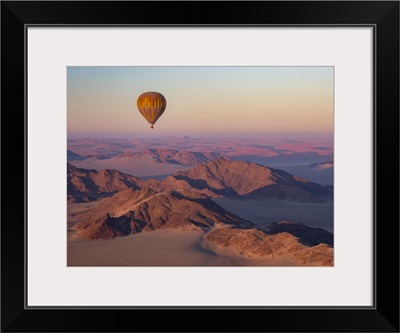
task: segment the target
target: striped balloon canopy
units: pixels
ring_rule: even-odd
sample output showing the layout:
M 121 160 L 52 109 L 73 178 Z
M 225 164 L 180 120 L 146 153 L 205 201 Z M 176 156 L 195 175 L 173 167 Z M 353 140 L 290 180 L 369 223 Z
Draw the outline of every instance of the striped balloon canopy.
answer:
M 151 124 L 150 128 L 154 128 L 154 124 L 160 117 L 166 109 L 166 100 L 164 96 L 160 93 L 156 92 L 145 92 L 140 95 L 137 100 L 137 107 L 139 111 L 146 120 Z

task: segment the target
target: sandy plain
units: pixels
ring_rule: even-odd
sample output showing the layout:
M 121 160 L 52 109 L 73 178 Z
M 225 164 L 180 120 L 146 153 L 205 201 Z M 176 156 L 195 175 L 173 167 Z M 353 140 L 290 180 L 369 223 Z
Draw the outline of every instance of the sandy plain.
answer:
M 74 238 L 74 231 L 68 232 L 67 251 L 67 265 L 70 266 L 292 266 L 297 264 L 288 256 L 284 256 L 277 258 L 250 259 L 237 255 L 230 250 L 219 247 L 214 247 L 211 251 L 207 246 L 202 239 L 205 233 L 199 232 L 185 232 L 173 230 L 160 230 L 112 239 L 98 240 L 85 240 Z

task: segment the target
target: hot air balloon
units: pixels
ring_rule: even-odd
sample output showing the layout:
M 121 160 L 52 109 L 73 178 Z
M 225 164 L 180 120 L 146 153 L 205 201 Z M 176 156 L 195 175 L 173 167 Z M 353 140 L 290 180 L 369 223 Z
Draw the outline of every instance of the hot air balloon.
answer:
M 154 128 L 154 124 L 160 117 L 166 109 L 166 101 L 165 97 L 161 94 L 157 92 L 145 92 L 140 95 L 137 100 L 137 106 L 139 111 L 146 120 L 151 124 L 150 128 Z

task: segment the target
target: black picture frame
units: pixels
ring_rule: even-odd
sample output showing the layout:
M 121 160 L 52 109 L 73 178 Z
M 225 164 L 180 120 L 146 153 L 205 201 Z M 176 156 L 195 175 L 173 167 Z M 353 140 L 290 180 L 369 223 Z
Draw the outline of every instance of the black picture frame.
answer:
M 79 1 L 2 1 L 1 6 L 1 159 L 2 192 L 1 205 L 1 331 L 6 332 L 121 332 L 127 331 L 158 332 L 211 332 L 399 332 L 399 1 L 307 1 L 207 2 L 189 2 Z M 26 30 L 29 25 L 122 25 L 150 25 L 199 26 L 208 25 L 221 26 L 280 25 L 306 26 L 311 25 L 372 26 L 375 34 L 374 47 L 375 58 L 374 79 L 374 120 L 374 185 L 375 191 L 374 206 L 374 305 L 370 307 L 267 307 L 234 307 L 228 308 L 208 307 L 88 308 L 30 308 L 26 306 L 25 253 L 27 238 L 24 232 L 26 217 L 26 150 L 27 130 L 25 121 L 26 103 Z

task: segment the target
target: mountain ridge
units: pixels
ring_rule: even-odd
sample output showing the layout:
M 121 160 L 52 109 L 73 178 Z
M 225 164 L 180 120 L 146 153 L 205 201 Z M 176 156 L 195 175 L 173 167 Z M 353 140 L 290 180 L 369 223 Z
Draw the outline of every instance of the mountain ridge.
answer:
M 88 209 L 81 213 L 81 222 L 77 223 L 75 227 L 80 237 L 91 239 L 110 238 L 125 236 L 134 233 L 168 228 L 172 229 L 206 231 L 213 227 L 221 225 L 233 225 L 237 227 L 250 227 L 252 223 L 226 210 L 209 199 L 200 196 L 196 197 L 192 192 L 192 198 L 180 192 L 156 192 L 147 188 L 139 190 L 129 189 L 120 191 L 108 198 L 100 200 Z
M 247 199 L 267 198 L 286 199 L 295 201 L 312 202 L 322 202 L 324 197 L 328 198 L 332 196 L 332 192 L 327 188 L 323 187 L 304 178 L 294 176 L 282 170 L 271 168 L 251 162 L 237 161 L 228 160 L 224 158 L 218 158 L 218 159 L 202 164 L 195 166 L 188 170 L 179 172 L 167 177 L 163 180 L 163 184 L 167 186 L 173 186 L 177 181 L 182 187 L 191 188 L 212 197 L 216 198 L 226 196 L 235 196 Z
M 159 163 L 164 163 L 184 165 L 192 166 L 207 162 L 218 158 L 224 156 L 223 154 L 211 152 L 201 151 L 197 151 L 179 150 L 163 148 L 155 148 L 137 152 L 129 152 L 117 155 L 116 158 L 120 158 L 127 157 L 131 158 L 147 156 L 151 157 L 154 160 Z M 226 155 L 225 158 L 229 158 Z
M 284 171 L 271 168 L 251 162 L 233 161 L 224 157 L 220 157 L 215 160 L 200 164 L 185 171 L 181 171 L 171 175 L 160 181 L 152 178 L 143 180 L 131 175 L 125 174 L 116 170 L 104 169 L 99 171 L 76 168 L 68 162 L 67 187 L 68 194 L 72 196 L 81 193 L 91 193 L 114 192 L 132 187 L 138 189 L 148 187 L 156 191 L 172 191 L 177 189 L 200 193 L 210 198 L 231 197 L 236 197 L 244 199 L 275 199 L 305 202 L 321 202 L 332 197 L 332 191 L 328 188 L 299 177 L 294 176 Z

